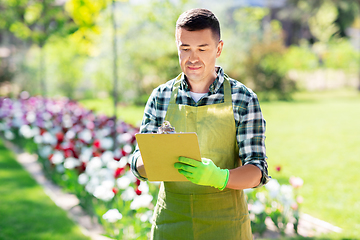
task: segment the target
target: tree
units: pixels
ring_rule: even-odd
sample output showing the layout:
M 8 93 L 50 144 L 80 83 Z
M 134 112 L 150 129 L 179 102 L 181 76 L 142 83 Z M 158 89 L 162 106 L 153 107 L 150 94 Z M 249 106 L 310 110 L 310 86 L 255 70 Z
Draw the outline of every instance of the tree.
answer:
M 42 96 L 46 96 L 47 92 L 45 78 L 45 55 L 43 47 L 52 36 L 65 36 L 76 31 L 78 29 L 61 4 L 57 4 L 56 0 L 35 0 L 31 1 L 21 0 L 17 1 L 5 0 L 1 0 L 0 7 L 2 17 L 0 21 L 0 28 L 8 30 L 14 34 L 17 37 L 25 41 L 29 41 L 39 46 L 40 50 L 39 72 Z

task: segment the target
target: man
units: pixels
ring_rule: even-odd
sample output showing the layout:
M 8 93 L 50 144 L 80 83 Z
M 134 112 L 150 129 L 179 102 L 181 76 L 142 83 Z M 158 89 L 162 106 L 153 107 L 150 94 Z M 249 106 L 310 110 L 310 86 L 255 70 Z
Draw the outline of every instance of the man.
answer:
M 243 189 L 263 186 L 268 180 L 265 147 L 265 121 L 262 115 L 256 94 L 239 82 L 232 79 L 225 75 L 222 68 L 215 65 L 217 59 L 221 54 L 224 44 L 220 37 L 220 29 L 218 20 L 211 11 L 204 9 L 193 9 L 183 13 L 176 22 L 176 41 L 180 65 L 183 72 L 176 78 L 160 86 L 154 90 L 147 103 L 140 133 L 156 132 L 159 126 L 166 120 L 170 122 L 177 132 L 197 132 L 202 158 L 201 162 L 179 156 L 179 162 L 174 165 L 190 182 L 162 182 L 154 215 L 154 221 L 151 233 L 151 239 L 237 239 L 252 239 L 249 215 Z M 138 148 L 134 152 L 132 160 L 132 171 L 139 179 L 146 180 L 146 174 Z

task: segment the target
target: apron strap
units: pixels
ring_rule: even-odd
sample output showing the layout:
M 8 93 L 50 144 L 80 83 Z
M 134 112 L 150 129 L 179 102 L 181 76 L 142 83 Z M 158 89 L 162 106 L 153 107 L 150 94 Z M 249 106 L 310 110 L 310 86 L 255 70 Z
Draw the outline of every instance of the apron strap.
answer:
M 175 104 L 176 102 L 178 91 L 178 90 L 180 86 L 182 74 L 181 72 L 176 78 L 176 80 L 174 81 L 171 97 L 169 103 L 171 104 Z
M 232 103 L 232 99 L 231 88 L 229 79 L 228 75 L 224 74 L 224 83 L 223 81 L 224 89 L 224 102 L 229 103 L 233 104 Z

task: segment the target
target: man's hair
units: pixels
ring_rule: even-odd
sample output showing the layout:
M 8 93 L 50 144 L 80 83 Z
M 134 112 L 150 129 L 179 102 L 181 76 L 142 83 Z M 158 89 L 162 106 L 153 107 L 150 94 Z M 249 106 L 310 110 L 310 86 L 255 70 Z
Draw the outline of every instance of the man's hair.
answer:
M 195 8 L 197 9 L 191 9 L 181 14 L 178 19 L 176 23 L 176 29 L 183 28 L 188 31 L 196 31 L 206 29 L 211 29 L 211 30 L 213 34 L 214 38 L 220 41 L 221 37 L 220 30 L 220 25 L 218 20 L 214 14 L 209 10 L 205 9 Z

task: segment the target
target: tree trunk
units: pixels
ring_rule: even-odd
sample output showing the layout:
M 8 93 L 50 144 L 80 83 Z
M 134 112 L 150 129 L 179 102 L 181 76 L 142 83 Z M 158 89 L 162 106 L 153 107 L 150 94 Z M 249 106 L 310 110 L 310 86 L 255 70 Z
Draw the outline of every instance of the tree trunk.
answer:
M 45 99 L 47 96 L 47 91 L 45 79 L 46 78 L 45 69 L 45 54 L 43 46 L 40 46 L 40 60 L 39 64 L 40 64 L 39 70 L 40 86 L 41 94 Z
M 113 30 L 113 92 L 114 110 L 114 114 L 113 137 L 113 141 L 114 143 L 113 148 L 115 151 L 116 147 L 116 142 L 117 132 L 116 130 L 117 126 L 116 121 L 117 123 L 117 112 L 118 92 L 118 86 L 117 65 L 117 40 L 116 31 L 115 10 L 115 2 L 116 1 L 112 0 L 111 11 L 111 18 Z

